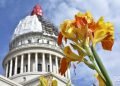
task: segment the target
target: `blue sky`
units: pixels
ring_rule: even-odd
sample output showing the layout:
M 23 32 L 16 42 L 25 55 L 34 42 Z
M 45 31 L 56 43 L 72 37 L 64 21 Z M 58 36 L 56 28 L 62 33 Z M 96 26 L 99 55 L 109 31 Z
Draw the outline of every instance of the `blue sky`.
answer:
M 68 19 L 72 19 L 77 12 L 80 11 L 82 12 L 91 11 L 91 12 L 96 20 L 101 16 L 104 16 L 106 21 L 109 21 L 113 23 L 115 28 L 115 43 L 113 47 L 113 51 L 105 51 L 99 47 L 101 47 L 99 44 L 98 51 L 99 55 L 100 55 L 103 62 L 109 73 L 112 78 L 115 76 L 119 76 L 120 74 L 120 51 L 120 1 L 118 0 L 23 0 L 0 0 L 0 70 L 0 74 L 3 74 L 2 63 L 2 61 L 4 57 L 8 51 L 9 46 L 9 42 L 11 39 L 11 38 L 16 26 L 21 19 L 30 14 L 32 9 L 35 4 L 39 3 L 41 6 L 43 10 L 43 15 L 57 26 L 59 27 L 59 25 L 63 20 Z M 82 63 L 80 64 L 78 64 L 77 67 L 76 71 L 77 75 L 75 76 L 72 68 L 71 71 L 71 75 L 73 83 L 77 86 L 81 85 L 82 86 L 87 86 L 95 80 L 93 76 L 93 71 L 88 68 Z M 92 78 L 87 78 L 90 77 Z M 74 75 L 74 79 L 73 77 Z

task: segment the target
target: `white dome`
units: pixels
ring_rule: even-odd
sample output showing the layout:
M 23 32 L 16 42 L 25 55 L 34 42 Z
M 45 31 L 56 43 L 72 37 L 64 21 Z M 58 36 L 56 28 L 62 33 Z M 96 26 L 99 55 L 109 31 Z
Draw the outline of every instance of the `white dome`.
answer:
M 31 15 L 33 16 L 28 16 L 21 20 L 17 26 L 14 32 L 12 39 L 13 39 L 18 36 L 26 33 L 33 32 L 42 32 L 42 26 L 40 21 L 38 20 L 37 15 Z

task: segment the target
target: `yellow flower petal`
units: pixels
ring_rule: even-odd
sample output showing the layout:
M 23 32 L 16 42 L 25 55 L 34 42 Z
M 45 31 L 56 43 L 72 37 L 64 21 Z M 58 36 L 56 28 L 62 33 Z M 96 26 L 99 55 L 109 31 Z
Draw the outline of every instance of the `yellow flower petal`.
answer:
M 80 56 L 72 52 L 69 46 L 66 46 L 64 49 L 64 53 L 68 60 L 75 61 L 82 61 L 83 57 L 84 56 Z
M 98 83 L 99 81 L 99 86 L 106 86 L 103 80 L 100 76 L 101 75 L 97 75 Z
M 75 39 L 76 38 L 75 33 L 75 27 L 72 25 L 73 21 L 69 20 L 67 20 L 63 22 L 64 23 L 60 25 L 62 35 L 66 38 L 73 39 Z
M 94 46 L 97 44 L 95 43 L 102 42 L 103 49 L 110 50 L 111 50 L 114 42 L 114 29 L 112 23 L 108 22 L 104 22 L 104 18 L 102 17 L 98 20 L 97 25 L 97 26 L 94 32 L 93 43 Z M 108 42 L 108 46 L 107 44 Z
M 52 80 L 52 86 L 58 86 L 57 80 Z
M 47 80 L 44 76 L 40 76 L 40 86 L 47 86 L 48 84 Z

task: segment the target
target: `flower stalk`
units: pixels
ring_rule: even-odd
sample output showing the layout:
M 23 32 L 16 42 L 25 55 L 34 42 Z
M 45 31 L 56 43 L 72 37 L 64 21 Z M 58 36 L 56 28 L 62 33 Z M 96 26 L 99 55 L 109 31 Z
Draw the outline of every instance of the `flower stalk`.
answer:
M 88 53 L 88 56 L 92 63 L 94 67 L 94 71 L 95 69 L 96 71 L 100 76 L 105 84 L 106 82 L 106 81 L 103 75 L 97 66 L 94 59 L 95 58 L 92 51 L 91 51 L 90 47 L 85 45 L 85 48 Z
M 113 86 L 112 82 L 103 64 L 101 60 L 96 51 L 94 47 L 92 45 L 91 49 L 93 53 L 95 59 L 103 75 L 106 80 L 106 86 Z

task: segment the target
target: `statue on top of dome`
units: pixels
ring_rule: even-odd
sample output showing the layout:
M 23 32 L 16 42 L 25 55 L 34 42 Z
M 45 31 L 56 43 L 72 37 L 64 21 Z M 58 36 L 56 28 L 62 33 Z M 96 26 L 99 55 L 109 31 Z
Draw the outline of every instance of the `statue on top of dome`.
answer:
M 36 4 L 34 7 L 32 13 L 31 11 L 31 15 L 37 15 L 38 17 L 38 15 L 42 16 L 43 15 L 42 10 L 42 9 L 39 4 Z

